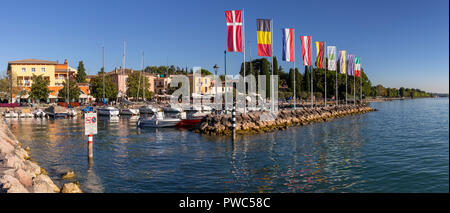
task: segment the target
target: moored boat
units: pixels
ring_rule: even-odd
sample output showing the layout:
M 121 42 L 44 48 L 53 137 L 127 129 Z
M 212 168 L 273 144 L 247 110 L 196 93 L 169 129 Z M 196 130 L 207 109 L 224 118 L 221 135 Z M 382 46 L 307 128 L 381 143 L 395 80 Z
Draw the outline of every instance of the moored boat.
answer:
M 118 116 L 119 114 L 119 110 L 117 108 L 110 106 L 107 106 L 103 107 L 97 108 L 97 114 L 100 116 Z
M 139 118 L 137 125 L 140 127 L 163 128 L 164 127 L 173 127 L 177 125 L 181 120 L 180 118 L 166 118 L 163 116 L 163 112 L 157 112 L 153 117 L 143 118 Z
M 184 115 L 180 116 L 182 117 L 181 121 L 175 126 L 194 126 L 199 125 L 203 117 L 210 113 L 196 112 L 194 113 L 190 113 L 186 116 Z
M 139 109 L 125 108 L 126 109 L 121 109 L 120 112 L 121 115 L 139 115 L 140 111 Z
M 33 112 L 34 117 L 36 117 L 41 118 L 46 116 L 46 113 L 41 109 L 37 109 L 34 111 Z

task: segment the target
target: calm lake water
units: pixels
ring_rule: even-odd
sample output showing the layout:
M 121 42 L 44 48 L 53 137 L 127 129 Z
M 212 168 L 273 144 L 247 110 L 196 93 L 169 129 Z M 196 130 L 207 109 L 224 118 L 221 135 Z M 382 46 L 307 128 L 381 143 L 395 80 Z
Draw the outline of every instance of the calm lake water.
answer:
M 136 121 L 129 118 L 122 118 L 117 122 L 104 118 L 99 118 L 98 135 L 94 136 L 94 161 L 90 166 L 87 157 L 87 138 L 84 134 L 83 118 L 68 120 L 25 119 L 7 120 L 13 132 L 24 145 L 31 147 L 31 157 L 47 170 L 49 174 L 58 185 L 65 183 L 59 176 L 65 171 L 74 170 L 83 191 L 88 192 L 445 192 L 449 193 L 449 98 L 435 98 L 375 103 L 370 104 L 379 111 L 334 120 L 330 122 L 290 128 L 284 131 L 240 137 L 233 143 L 229 137 L 206 137 L 187 130 L 173 129 L 140 129 L 136 127 Z

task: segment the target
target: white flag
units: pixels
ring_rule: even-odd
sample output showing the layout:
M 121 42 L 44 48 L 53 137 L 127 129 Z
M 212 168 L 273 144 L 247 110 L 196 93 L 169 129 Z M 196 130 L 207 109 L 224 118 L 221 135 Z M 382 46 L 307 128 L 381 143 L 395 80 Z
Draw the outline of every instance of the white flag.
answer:
M 336 46 L 327 46 L 327 50 L 328 64 L 328 70 L 332 71 L 336 71 Z

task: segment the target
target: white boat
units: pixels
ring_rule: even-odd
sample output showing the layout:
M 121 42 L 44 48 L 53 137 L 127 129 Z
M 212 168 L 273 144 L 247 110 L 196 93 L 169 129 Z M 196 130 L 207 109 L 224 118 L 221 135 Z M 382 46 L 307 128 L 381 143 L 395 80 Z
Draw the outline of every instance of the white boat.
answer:
M 10 112 L 4 112 L 3 116 L 6 118 L 17 118 L 19 116 L 18 113 L 17 113 L 13 111 L 8 111 Z
M 119 114 L 119 110 L 117 108 L 110 106 L 107 106 L 103 107 L 97 108 L 97 111 L 98 115 L 103 116 L 118 116 Z
M 41 109 L 37 109 L 34 111 L 33 112 L 34 117 L 38 117 L 40 118 L 45 117 L 46 113 Z
M 164 112 L 157 112 L 153 117 L 147 118 L 141 118 L 138 120 L 137 125 L 140 127 L 149 127 L 156 128 L 169 127 L 173 127 L 177 125 L 181 120 L 180 118 L 164 118 L 163 113 Z
M 146 105 L 139 108 L 139 113 L 142 114 L 153 114 L 159 111 L 158 109 L 148 105 Z
M 74 109 L 69 109 L 68 108 L 67 113 L 70 117 L 74 117 L 78 114 L 77 113 Z
M 121 109 L 120 112 L 121 115 L 139 115 L 140 111 L 139 109 L 132 109 L 124 108 L 126 109 Z

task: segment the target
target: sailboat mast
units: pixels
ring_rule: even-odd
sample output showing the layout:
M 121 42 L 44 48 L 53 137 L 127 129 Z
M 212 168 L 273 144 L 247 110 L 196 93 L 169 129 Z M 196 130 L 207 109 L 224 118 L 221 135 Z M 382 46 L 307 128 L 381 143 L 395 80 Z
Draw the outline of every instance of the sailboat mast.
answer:
M 124 47 L 123 51 L 122 66 L 121 72 L 122 76 L 124 74 L 125 64 L 125 59 L 126 55 L 125 57 L 126 53 L 126 42 L 124 39 Z
M 145 103 L 145 82 L 146 78 L 145 74 L 143 74 L 143 100 Z M 142 70 L 144 70 L 144 51 L 142 54 Z

